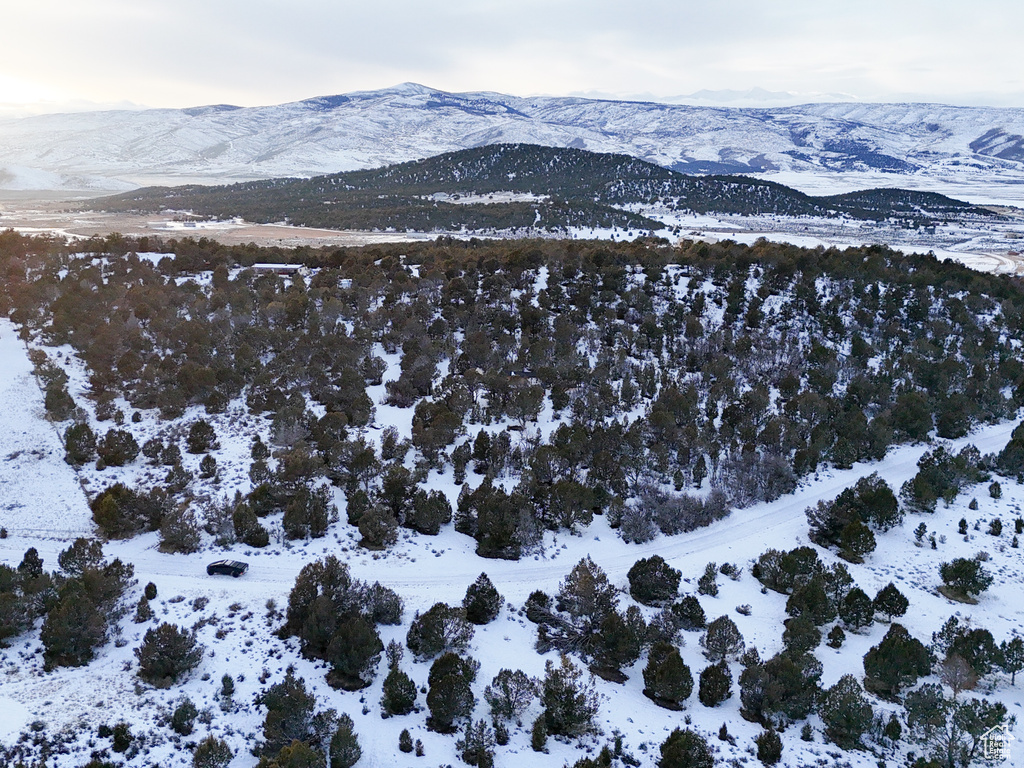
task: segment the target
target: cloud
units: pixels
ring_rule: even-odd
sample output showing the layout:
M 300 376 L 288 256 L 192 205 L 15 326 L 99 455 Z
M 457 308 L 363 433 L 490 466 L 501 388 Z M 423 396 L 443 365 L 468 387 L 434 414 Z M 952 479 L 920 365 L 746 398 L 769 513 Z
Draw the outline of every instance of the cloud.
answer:
M 856 93 L 861 99 L 887 99 L 899 94 L 1020 100 L 1024 85 L 1017 57 L 1019 29 L 1024 28 L 1024 5 L 996 0 L 975 2 L 969 13 L 961 2 L 868 0 L 857 3 L 799 0 L 770 4 L 748 0 L 720 0 L 714 3 L 590 0 L 448 0 L 439 4 L 393 0 L 373 3 L 323 0 L 265 1 L 209 0 L 94 0 L 87 4 L 65 0 L 38 0 L 7 11 L 5 45 L 0 51 L 0 74 L 21 77 L 43 89 L 97 101 L 123 100 L 177 106 L 216 102 L 259 104 L 382 86 L 410 80 L 449 90 L 499 90 L 523 95 L 595 90 L 610 93 L 648 93 L 669 96 L 705 89 L 751 89 Z

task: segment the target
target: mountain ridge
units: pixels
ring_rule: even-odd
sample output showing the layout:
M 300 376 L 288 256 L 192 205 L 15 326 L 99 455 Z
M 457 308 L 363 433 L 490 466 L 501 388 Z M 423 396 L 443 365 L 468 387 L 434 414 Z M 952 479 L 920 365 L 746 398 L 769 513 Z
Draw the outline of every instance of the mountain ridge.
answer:
M 777 183 L 740 176 L 689 176 L 628 155 L 525 144 L 494 144 L 365 171 L 354 171 L 305 179 L 285 178 L 217 186 L 152 187 L 96 201 L 107 210 L 155 211 L 177 209 L 220 218 L 240 217 L 259 222 L 285 221 L 306 226 L 342 229 L 387 229 L 431 231 L 498 229 L 568 229 L 573 227 L 661 229 L 664 225 L 647 213 L 652 207 L 701 213 L 832 217 L 841 216 L 878 221 L 893 218 L 915 226 L 945 217 L 987 214 L 979 208 L 941 195 L 904 190 L 867 190 L 847 195 L 813 197 Z M 497 193 L 500 200 L 459 201 L 462 196 L 493 196 Z M 520 199 L 501 199 L 510 192 Z
M 870 174 L 877 185 L 912 186 L 943 191 L 962 179 L 1009 185 L 1024 185 L 1024 109 L 944 106 L 932 104 L 813 103 L 792 107 L 727 107 L 561 97 L 520 97 L 486 91 L 455 94 L 412 83 L 385 89 L 321 96 L 285 104 L 254 107 L 207 105 L 182 109 L 122 110 L 42 115 L 0 122 L 0 168 L 14 166 L 66 177 L 99 177 L 133 184 L 218 183 L 293 176 L 306 177 L 386 165 L 494 143 L 525 143 L 629 154 L 666 167 L 690 173 L 738 173 L 766 175 L 790 172 L 831 176 Z M 102 189 L 102 179 L 89 184 Z

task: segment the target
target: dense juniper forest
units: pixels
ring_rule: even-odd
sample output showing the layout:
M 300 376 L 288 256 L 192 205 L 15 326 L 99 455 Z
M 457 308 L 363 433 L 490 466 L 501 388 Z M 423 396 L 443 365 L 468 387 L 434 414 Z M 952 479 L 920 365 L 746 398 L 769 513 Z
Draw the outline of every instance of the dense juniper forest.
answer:
M 750 563 L 710 565 L 688 594 L 681 594 L 681 573 L 659 555 L 637 558 L 623 595 L 591 557 L 569 566 L 557 592 L 536 591 L 515 607 L 535 629 L 537 652 L 558 651 L 540 678 L 512 668 L 484 681 L 467 649 L 473 634 L 495 618 L 505 603 L 486 574 L 469 587 L 461 604 L 440 603 L 411 618 L 396 590 L 354 578 L 341 554 L 303 566 L 286 605 L 266 618 L 340 691 L 361 691 L 382 676 L 381 714 L 421 718 L 430 732 L 449 734 L 459 759 L 472 766 L 505 765 L 501 749 L 523 731 L 536 751 L 597 733 L 594 676 L 616 683 L 641 659 L 644 693 L 654 706 L 680 710 L 678 728 L 642 755 L 608 732 L 573 768 L 652 765 L 668 768 L 716 765 L 715 738 L 691 728 L 683 712 L 739 698 L 742 717 L 763 729 L 749 750 L 750 765 L 779 763 L 787 727 L 813 742 L 812 719 L 840 766 L 848 753 L 870 751 L 881 761 L 897 743 L 914 744 L 906 762 L 918 768 L 969 766 L 983 760 L 983 733 L 1010 720 L 1006 706 L 981 694 L 1012 683 L 1024 664 L 1024 641 L 952 617 L 935 637 L 918 636 L 900 620 L 915 609 L 893 583 L 872 596 L 856 585 L 845 563 L 861 563 L 907 514 L 933 511 L 973 484 L 1024 476 L 1024 429 L 997 454 L 943 447 L 978 425 L 1011 418 L 1024 403 L 1024 283 L 877 246 L 838 251 L 767 243 L 520 241 L 452 240 L 355 248 L 278 250 L 197 240 L 32 238 L 0 233 L 0 308 L 29 344 L 48 416 L 63 436 L 67 462 L 90 474 L 90 503 L 99 538 L 78 538 L 47 570 L 32 549 L 17 568 L 0 564 L 0 645 L 37 630 L 47 670 L 89 665 L 122 618 L 149 625 L 130 673 L 157 689 L 178 686 L 204 655 L 195 630 L 154 618 L 155 584 L 135 596 L 132 565 L 104 557 L 103 544 L 157 531 L 164 552 L 194 552 L 202 546 L 264 548 L 351 531 L 359 548 L 387 558 L 402 534 L 431 538 L 452 529 L 472 543 L 482 572 L 496 561 L 529 560 L 550 532 L 571 537 L 603 516 L 625 544 L 677 537 L 786 494 L 825 470 L 883 458 L 895 445 L 936 440 L 907 484 L 892 488 L 875 473 L 806 512 L 813 545 L 766 549 Z M 365 727 L 318 704 L 306 681 L 292 670 L 257 696 L 262 726 L 251 752 L 261 768 L 356 765 Z M 708 617 L 698 601 L 744 573 L 786 599 L 781 652 L 761 657 L 729 615 Z M 822 644 L 836 648 L 874 622 L 890 622 L 885 635 L 833 687 L 820 686 Z M 147 742 L 125 722 L 100 725 L 79 765 L 102 768 L 140 754 Z M 958 558 L 942 564 L 943 593 L 967 606 L 993 582 L 982 560 Z M 41 732 L 3 753 L 6 765 L 49 765 L 68 745 Z M 227 440 L 242 441 L 246 476 L 227 498 L 211 491 L 224 475 L 215 450 Z M 188 765 L 226 767 L 234 753 L 226 740 L 213 735 L 187 745 Z M 409 439 L 390 426 L 371 440 L 368 430 L 384 406 L 412 411 Z M 268 430 L 227 434 L 216 419 L 238 402 Z M 163 727 L 183 737 L 191 733 L 198 709 L 186 697 Z M 216 722 L 230 722 L 235 679 L 224 669 Z M 684 637 L 701 648 L 708 666 L 692 671 L 679 654 Z M 72 353 L 88 380 L 85 399 L 68 388 Z M 404 729 L 398 743 L 412 765 L 424 747 Z M 380 631 L 411 620 L 404 642 L 382 643 Z M 118 469 L 143 466 L 156 481 L 119 481 Z M 447 471 L 461 490 L 454 501 L 431 483 Z M 408 671 L 429 662 L 428 682 L 420 688 Z M 270 262 L 304 266 L 287 274 L 255 266 Z M 1006 522 L 1015 548 L 1024 520 Z M 162 428 L 143 434 L 140 425 L 152 417 Z M 488 716 L 470 717 L 481 696 Z
M 499 144 L 447 153 L 434 157 L 380 168 L 301 179 L 274 179 L 219 186 L 151 187 L 87 203 L 88 207 L 119 211 L 191 210 L 196 214 L 226 218 L 238 216 L 257 222 L 287 221 L 299 225 L 328 228 L 433 231 L 564 231 L 583 227 L 651 231 L 664 230 L 665 224 L 628 207 L 661 206 L 670 211 L 752 215 L 844 217 L 875 221 L 891 221 L 906 227 L 934 226 L 937 222 L 995 216 L 992 212 L 936 193 L 896 189 L 877 189 L 816 198 L 777 183 L 741 176 L 690 176 L 626 155 L 524 144 Z M 538 199 L 507 201 L 493 195 L 510 192 L 534 196 Z

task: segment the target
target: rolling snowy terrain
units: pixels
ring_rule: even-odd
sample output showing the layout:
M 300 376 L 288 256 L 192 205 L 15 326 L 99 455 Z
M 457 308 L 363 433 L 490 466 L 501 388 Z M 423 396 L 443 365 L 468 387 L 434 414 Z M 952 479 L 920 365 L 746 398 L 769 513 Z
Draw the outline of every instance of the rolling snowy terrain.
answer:
M 543 531 L 518 561 L 478 557 L 477 541 L 446 523 L 435 537 L 400 528 L 397 543 L 378 552 L 359 545 L 360 529 L 345 522 L 346 492 L 318 478 L 342 513 L 320 538 L 288 538 L 281 513 L 266 515 L 271 541 L 264 549 L 202 533 L 199 551 L 171 554 L 159 550 L 164 532 L 103 541 L 103 553 L 135 567 L 126 604 L 135 605 L 148 581 L 157 586 L 153 619 L 119 618 L 89 664 L 46 670 L 39 620 L 0 649 L 0 746 L 47 739 L 51 768 L 81 768 L 92 756 L 131 768 L 192 766 L 191 749 L 207 734 L 224 740 L 234 753 L 231 768 L 252 768 L 266 710 L 256 697 L 294 667 L 322 707 L 352 716 L 363 752 L 359 767 L 461 765 L 454 737 L 427 730 L 423 710 L 382 719 L 383 659 L 372 684 L 358 691 L 339 691 L 325 682 L 326 663 L 302 656 L 297 640 L 278 634 L 296 577 L 304 566 L 331 554 L 348 564 L 354 577 L 393 589 L 406 602 L 400 625 L 381 625 L 381 640 L 404 643 L 412 618 L 440 600 L 457 606 L 474 578 L 486 571 L 503 598 L 497 620 L 477 628 L 466 652 L 480 661 L 475 718 L 489 717 L 480 691 L 502 667 L 541 677 L 556 651 L 536 651 L 537 627 L 526 618 L 523 604 L 536 589 L 554 594 L 576 563 L 590 556 L 618 591 L 616 600 L 652 619 L 657 611 L 630 598 L 629 571 L 637 560 L 657 554 L 683 573 L 679 592 L 696 598 L 709 620 L 728 615 L 764 660 L 780 651 L 788 597 L 762 587 L 750 569 L 767 548 L 786 550 L 809 543 L 808 510 L 875 472 L 896 491 L 916 474 L 925 451 L 974 445 L 985 456 L 1004 449 L 1021 417 L 1009 386 L 995 392 L 1004 417 L 944 441 L 926 430 L 921 441 L 889 445 L 876 460 L 859 459 L 838 470 L 828 459 L 801 473 L 793 492 L 733 509 L 727 517 L 690 531 L 627 544 L 609 509 L 582 525 Z M 278 414 L 247 399 L 257 385 L 213 408 L 188 403 L 174 416 L 114 394 L 100 406 L 96 394 L 102 385 L 84 359 L 103 350 L 67 321 L 92 310 L 93 293 L 114 302 L 107 318 L 113 339 L 152 333 L 169 360 L 179 342 L 199 358 L 204 336 L 247 327 L 263 310 L 227 310 L 242 301 L 244 284 L 258 287 L 273 328 L 305 348 L 304 325 L 285 319 L 306 295 L 330 329 L 320 340 L 360 339 L 380 362 L 379 382 L 364 387 L 373 410 L 363 424 L 353 420 L 349 433 L 384 455 L 387 431 L 416 446 L 423 429 L 421 408 L 393 402 L 419 337 L 445 331 L 433 322 L 400 341 L 379 319 L 415 306 L 422 312 L 466 306 L 464 279 L 432 267 L 368 249 L 369 265 L 393 270 L 394 278 L 361 284 L 323 267 L 289 278 L 221 265 L 216 270 L 173 267 L 179 257 L 147 252 L 126 256 L 61 253 L 17 273 L 37 277 L 52 269 L 53 282 L 37 293 L 12 284 L 11 295 L 55 310 L 33 332 L 0 319 L 0 545 L 0 563 L 15 569 L 33 546 L 49 571 L 77 535 L 99 535 L 89 505 L 103 487 L 118 481 L 139 489 L 169 482 L 166 460 L 139 454 L 123 466 L 65 461 L 65 429 L 77 421 L 101 434 L 116 422 L 144 446 L 151 440 L 181 443 L 189 425 L 207 419 L 220 443 L 208 448 L 218 470 L 204 478 L 201 453 L 179 453 L 179 467 L 193 475 L 184 503 L 209 512 L 211 502 L 254 491 L 254 437 L 277 446 Z M 791 339 L 789 363 L 765 355 L 747 369 L 718 354 L 707 369 L 712 388 L 746 380 L 723 410 L 699 408 L 708 429 L 742 421 L 735 406 L 777 366 L 815 377 L 827 395 L 801 394 L 800 409 L 827 411 L 822 398 L 859 397 L 875 419 L 870 379 L 907 386 L 915 353 L 936 361 L 912 370 L 922 379 L 943 375 L 968 387 L 1011 374 L 1021 343 L 1004 329 L 1020 317 L 1015 283 L 918 258 L 871 280 L 883 308 L 868 312 L 869 291 L 851 288 L 862 260 L 890 258 L 882 248 L 849 255 L 849 272 L 778 286 L 792 276 L 766 260 L 747 271 L 721 269 L 720 285 L 683 262 L 606 272 L 602 301 L 621 306 L 622 313 L 594 311 L 583 336 L 571 344 L 594 379 L 610 328 L 636 327 L 651 335 L 677 311 L 699 306 L 678 344 L 701 355 L 728 330 L 745 364 L 760 354 L 742 334 L 761 327 L 760 345 Z M 910 599 L 910 611 L 898 621 L 926 644 L 952 614 L 992 633 L 997 642 L 1024 634 L 1024 562 L 1013 529 L 1024 508 L 1024 484 L 1000 475 L 1001 495 L 976 482 L 930 513 L 909 511 L 860 562 L 841 560 L 833 548 L 815 548 L 824 565 L 844 564 L 857 585 L 871 596 L 891 582 Z M 663 741 L 674 729 L 690 726 L 706 736 L 721 766 L 757 766 L 752 742 L 762 728 L 740 716 L 739 663 L 732 660 L 733 695 L 714 708 L 697 701 L 696 687 L 680 712 L 657 707 L 644 693 L 644 657 L 623 668 L 624 683 L 597 679 L 599 732 L 576 739 L 549 739 L 545 753 L 532 750 L 529 724 L 542 710 L 536 701 L 495 754 L 495 765 L 568 766 L 622 736 L 623 765 L 654 767 Z M 554 262 L 521 271 L 517 289 L 502 282 L 510 272 L 493 262 L 474 301 L 508 290 L 496 304 L 528 317 L 555 315 L 551 335 L 564 339 L 572 302 L 550 299 L 585 284 L 584 273 L 558 279 Z M 804 740 L 798 721 L 781 731 L 784 766 L 863 767 L 902 763 L 918 744 L 866 735 L 867 749 L 842 750 L 823 738 L 823 719 L 811 713 Z M 193 628 L 205 651 L 199 665 L 178 684 L 162 689 L 140 681 L 135 651 L 158 621 Z M 512 448 L 534 452 L 580 411 L 564 404 L 556 414 L 554 388 L 528 417 L 466 415 L 465 447 L 473 434 L 514 435 Z M 614 350 L 651 366 L 651 392 L 597 420 L 641 422 L 651 416 L 657 388 L 702 381 L 702 365 L 669 371 L 670 351 L 620 341 Z M 847 631 L 840 648 L 822 644 L 811 651 L 822 665 L 822 689 L 848 674 L 864 678 L 864 654 L 884 638 L 890 623 L 880 619 Z M 506 336 L 459 329 L 434 374 L 434 390 L 421 403 L 442 402 L 442 382 L 482 371 L 456 362 L 461 355 L 490 353 Z M 973 604 L 951 601 L 938 592 L 940 563 L 977 556 L 996 580 Z M 457 506 L 461 493 L 484 485 L 479 465 L 459 480 L 447 459 L 425 466 L 416 449 L 393 462 L 424 473 L 419 483 Z M 1022 687 L 996 668 L 971 693 L 1002 704 L 1020 720 Z M 974 295 L 936 283 L 904 296 L 895 280 L 925 269 L 984 286 Z M 81 410 L 51 421 L 40 359 Z M 193 735 L 176 735 L 168 721 L 185 696 L 200 710 Z M 738 565 L 738 577 L 719 574 L 717 594 L 697 594 L 697 582 L 707 563 Z M 707 665 L 696 631 L 683 631 L 679 653 L 695 675 Z M 207 576 L 204 565 L 222 557 L 245 559 L 250 570 L 240 579 Z M 128 751 L 116 752 L 99 727 L 126 723 L 135 739 Z M 760 409 L 780 413 L 797 400 L 772 384 Z M 424 742 L 425 760 L 397 751 L 402 729 Z M 429 664 L 407 657 L 402 666 L 425 693 Z M 882 344 L 911 328 L 923 331 L 902 355 Z M 984 342 L 994 351 L 963 377 L 955 369 Z M 903 712 L 899 703 L 871 695 L 876 716 Z M 861 365 L 864 375 L 820 376 L 821 368 Z M 322 403 L 294 388 L 313 416 L 326 418 Z M 163 307 L 158 288 L 193 301 Z M 120 376 L 137 369 L 127 353 L 115 361 Z M 262 355 L 267 366 L 293 352 L 290 346 Z M 849 328 L 879 333 L 874 350 Z M 500 470 L 491 480 L 510 488 L 515 472 Z M 590 244 L 605 266 L 615 247 Z M 225 673 L 234 678 L 233 698 L 219 694 Z M 684 225 L 711 229 L 724 220 L 707 217 Z M 709 494 L 711 479 L 697 477 L 695 494 Z M 645 319 L 626 299 L 661 313 Z M 640 472 L 655 472 L 654 444 Z M 174 337 L 155 336 L 164 321 L 176 328 Z M 1024 724 L 1012 722 L 1010 734 L 1024 739 Z M 978 390 L 978 401 L 990 406 L 993 392 Z M 724 722 L 733 741 L 714 738 Z M 64 343 L 46 343 L 51 333 L 63 333 Z M 807 270 L 816 254 L 799 253 Z M 427 281 L 451 280 L 443 292 Z M 658 385 L 652 363 L 665 366 Z M 204 296 L 219 302 L 207 313 Z M 988 534 L 996 518 L 1006 527 Z
M 549 97 L 523 98 L 488 92 L 453 94 L 406 82 L 393 88 L 310 99 L 288 104 L 247 108 L 219 105 L 191 108 L 44 115 L 0 122 L 0 190 L 61 189 L 90 192 L 121 191 L 128 184 L 218 183 L 287 176 L 308 176 L 380 166 L 493 143 L 530 143 L 628 154 L 687 173 L 745 173 L 778 180 L 817 195 L 878 186 L 893 186 L 941 192 L 977 203 L 1024 203 L 1024 110 L 917 104 L 821 104 L 768 108 L 693 107 L 674 104 Z

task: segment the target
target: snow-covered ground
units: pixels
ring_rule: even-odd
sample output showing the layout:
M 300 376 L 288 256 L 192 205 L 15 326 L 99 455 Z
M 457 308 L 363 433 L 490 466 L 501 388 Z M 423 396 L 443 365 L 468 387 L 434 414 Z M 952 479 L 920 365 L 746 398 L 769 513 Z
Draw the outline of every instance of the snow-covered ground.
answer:
M 437 538 L 403 532 L 399 544 L 383 555 L 357 548 L 355 530 L 340 521 L 323 540 L 274 544 L 263 552 L 235 544 L 230 555 L 249 561 L 251 570 L 240 580 L 206 576 L 204 564 L 224 554 L 211 546 L 194 555 L 169 555 L 157 551 L 157 533 L 105 545 L 105 554 L 133 564 L 138 585 L 131 594 L 133 602 L 148 581 L 157 584 L 156 619 L 190 627 L 200 620 L 199 641 L 207 648 L 202 664 L 185 683 L 165 691 L 139 684 L 133 670 L 134 652 L 148 626 L 125 618 L 89 667 L 43 672 L 38 628 L 0 652 L 0 738 L 9 743 L 30 723 L 50 734 L 66 733 L 73 756 L 53 756 L 50 764 L 59 768 L 84 763 L 98 724 L 131 723 L 133 734 L 148 732 L 145 750 L 128 764 L 189 765 L 188 753 L 163 721 L 183 695 L 207 712 L 191 741 L 211 732 L 227 740 L 235 751 L 234 768 L 255 764 L 248 751 L 259 734 L 263 715 L 252 699 L 292 663 L 322 704 L 353 716 L 363 749 L 362 766 L 391 766 L 403 762 L 397 746 L 398 731 L 407 727 L 425 746 L 428 764 L 457 764 L 453 739 L 426 731 L 423 713 L 382 720 L 378 711 L 383 671 L 371 687 L 357 693 L 338 692 L 325 685 L 323 665 L 302 660 L 293 641 L 283 642 L 273 634 L 300 567 L 331 553 L 348 562 L 355 576 L 394 588 L 407 601 L 402 627 L 381 627 L 381 639 L 403 641 L 413 614 L 439 601 L 458 603 L 479 572 L 487 572 L 508 603 L 497 620 L 477 631 L 469 652 L 481 662 L 476 695 L 503 666 L 541 676 L 547 659 L 533 650 L 537 630 L 517 612 L 533 589 L 553 591 L 579 559 L 590 555 L 623 590 L 627 571 L 637 559 L 658 553 L 684 573 L 683 592 L 692 593 L 707 561 L 736 563 L 746 569 L 740 581 L 719 577 L 720 595 L 699 598 L 709 619 L 728 613 L 763 657 L 780 650 L 785 597 L 763 591 L 749 573 L 749 564 L 768 547 L 788 549 L 808 541 L 804 510 L 874 470 L 896 489 L 916 471 L 916 462 L 928 445 L 894 448 L 882 461 L 842 471 L 828 470 L 805 480 L 794 494 L 737 512 L 708 528 L 638 546 L 624 544 L 601 516 L 578 536 L 546 534 L 542 550 L 515 563 L 476 557 L 474 541 L 447 526 Z M 998 641 L 1024 631 L 1022 550 L 1008 547 L 1010 532 L 996 539 L 983 533 L 991 517 L 1000 516 L 1009 532 L 1024 503 L 1024 487 L 1004 479 L 1002 499 L 990 499 L 984 486 L 970 489 L 951 505 L 927 516 L 909 516 L 902 526 L 879 536 L 879 548 L 861 565 L 848 566 L 857 583 L 871 595 L 891 580 L 910 598 L 911 610 L 903 622 L 924 642 L 954 612 L 990 629 Z M 36 546 L 48 569 L 74 536 L 92 531 L 86 499 L 75 470 L 65 463 L 57 432 L 43 417 L 42 400 L 23 346 L 7 322 L 0 326 L 0 451 L 3 494 L 0 524 L 8 528 L 8 537 L 0 540 L 0 562 L 16 565 L 28 547 Z M 692 695 L 683 714 L 657 708 L 642 693 L 641 660 L 623 685 L 597 680 L 603 703 L 598 720 L 605 734 L 584 743 L 597 747 L 620 728 L 626 749 L 648 766 L 668 733 L 688 718 L 724 756 L 744 756 L 760 728 L 740 718 L 736 663 L 732 698 L 716 709 L 704 708 Z M 952 603 L 936 593 L 939 562 L 985 550 L 997 582 L 974 607 Z M 248 489 L 244 473 L 249 435 L 266 427 L 234 407 L 214 421 L 223 447 L 214 453 L 224 471 L 222 493 Z M 882 638 L 887 626 L 878 622 L 860 634 L 850 633 L 842 650 L 819 647 L 826 687 L 847 672 L 862 675 L 861 656 Z M 527 729 L 516 729 L 509 746 L 497 748 L 498 766 L 518 761 L 557 768 L 581 755 L 577 745 L 550 741 L 548 755 L 533 753 Z M 836 764 L 834 747 L 823 744 L 818 720 L 816 742 L 802 742 L 792 728 L 784 734 L 784 765 Z M 1014 422 L 982 428 L 952 446 L 974 443 L 983 453 L 998 451 L 1007 442 Z M 381 405 L 382 387 L 369 390 L 377 405 L 375 430 L 394 424 L 406 438 L 411 430 L 410 410 Z M 1021 696 L 1001 674 L 985 679 L 986 693 L 1019 714 Z M 705 665 L 695 633 L 687 633 L 682 655 L 695 677 Z M 217 694 L 224 672 L 237 680 L 233 709 L 223 714 Z M 912 530 L 922 521 L 939 537 L 937 551 L 915 546 Z M 65 357 L 71 393 L 83 404 L 84 373 Z M 412 662 L 408 655 L 402 665 L 419 685 L 425 685 L 429 664 Z M 450 470 L 428 481 L 454 498 L 457 492 Z M 961 515 L 981 526 L 964 541 L 955 531 Z M 842 756 L 854 766 L 876 766 L 877 758 L 865 752 Z M 110 479 L 90 467 L 81 473 L 95 491 Z M 141 459 L 117 478 L 144 480 L 147 470 Z M 737 739 L 736 748 L 713 738 L 724 721 Z M 145 435 L 157 431 L 160 423 L 148 415 L 132 428 Z M 527 726 L 539 710 L 537 703 L 524 719 Z M 751 605 L 749 617 L 735 611 L 739 605 Z M 979 510 L 967 510 L 971 497 L 978 497 Z M 475 716 L 484 716 L 486 705 L 480 700 Z M 397 369 L 397 356 L 385 357 Z

